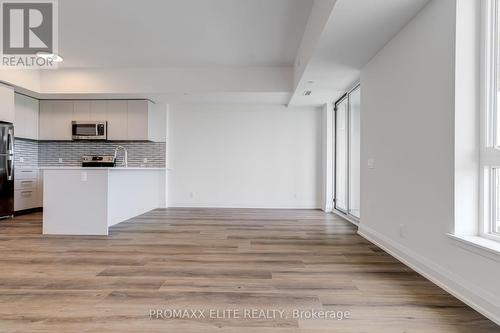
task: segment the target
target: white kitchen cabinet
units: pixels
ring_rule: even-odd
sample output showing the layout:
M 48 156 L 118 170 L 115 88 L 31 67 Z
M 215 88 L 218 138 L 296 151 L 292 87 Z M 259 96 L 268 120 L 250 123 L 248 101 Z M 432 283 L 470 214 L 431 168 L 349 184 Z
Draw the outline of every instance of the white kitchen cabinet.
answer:
M 127 110 L 127 100 L 108 100 L 107 103 L 107 123 L 108 121 L 107 134 L 108 140 L 127 140 L 127 123 L 128 119 Z
M 160 142 L 164 142 L 166 138 L 166 108 L 162 108 L 162 106 L 154 104 L 150 101 L 146 100 L 130 100 L 128 103 L 128 140 L 140 140 Z
M 71 122 L 73 117 L 74 102 L 67 100 L 42 100 L 40 103 L 39 134 L 39 140 L 72 140 Z
M 150 102 L 148 110 L 148 140 L 155 142 L 166 142 L 166 132 L 167 110 L 167 104 L 155 104 Z
M 27 108 L 26 96 L 15 93 L 15 106 L 14 133 L 16 138 L 26 138 L 27 135 L 25 118 L 26 120 L 28 112 Z
M 25 190 L 15 191 L 14 194 L 14 210 L 16 211 L 20 211 L 29 209 L 38 208 L 37 203 L 38 202 L 37 197 L 36 191 L 33 189 L 23 189 Z
M 15 117 L 15 104 L 14 89 L 6 85 L 0 84 L 0 120 L 5 122 L 14 123 Z
M 39 102 L 37 99 L 15 93 L 15 111 L 14 128 L 15 137 L 34 140 L 38 140 L 39 136 L 38 133 L 39 129 Z
M 107 101 L 105 100 L 92 100 L 94 101 L 90 101 L 90 120 L 93 121 L 106 121 L 107 119 Z
M 71 121 L 108 121 L 107 134 L 108 140 L 115 141 L 149 141 L 164 142 L 166 138 L 166 108 L 158 106 L 147 100 L 79 100 L 75 101 L 65 100 L 40 101 L 40 131 L 39 136 L 40 140 L 71 140 Z
M 15 170 L 14 193 L 14 210 L 17 211 L 42 207 L 43 189 L 41 185 L 41 175 L 38 169 L 34 168 L 20 168 Z
M 40 139 L 39 138 L 39 100 L 28 96 L 25 100 L 26 104 L 26 109 L 27 113 L 25 115 L 24 122 L 25 138 L 36 140 Z
M 89 121 L 90 119 L 90 101 L 86 100 L 76 100 L 78 101 L 74 101 L 73 113 L 72 120 L 75 121 Z
M 166 138 L 166 105 L 157 105 L 147 100 L 129 100 L 127 103 L 127 136 L 123 140 L 137 140 L 142 141 L 165 142 Z
M 148 140 L 149 138 L 148 128 L 149 118 L 148 109 L 149 111 L 149 101 L 143 100 L 129 100 L 127 103 L 127 140 Z

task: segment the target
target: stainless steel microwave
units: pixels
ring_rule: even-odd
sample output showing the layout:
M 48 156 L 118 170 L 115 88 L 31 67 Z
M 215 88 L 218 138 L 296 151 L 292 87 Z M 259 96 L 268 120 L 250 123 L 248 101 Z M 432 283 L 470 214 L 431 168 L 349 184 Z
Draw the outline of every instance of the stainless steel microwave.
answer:
M 107 121 L 72 121 L 72 140 L 107 140 Z

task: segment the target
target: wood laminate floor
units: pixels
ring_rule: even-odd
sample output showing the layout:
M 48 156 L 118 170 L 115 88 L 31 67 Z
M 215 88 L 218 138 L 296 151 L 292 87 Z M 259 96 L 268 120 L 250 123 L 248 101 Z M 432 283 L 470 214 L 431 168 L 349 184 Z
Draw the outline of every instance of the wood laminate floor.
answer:
M 500 332 L 499 327 L 356 234 L 355 227 L 333 215 L 315 211 L 272 210 L 188 209 L 169 209 L 154 211 L 113 227 L 109 237 L 50 237 L 41 235 L 41 213 L 31 214 L 0 222 L 0 332 L 265 332 L 269 333 L 316 332 Z M 349 311 L 351 318 L 342 320 L 294 318 L 294 310 Z M 169 316 L 168 309 L 202 310 L 207 318 L 150 319 L 150 309 L 165 309 L 164 315 Z M 244 318 L 245 312 L 253 309 L 269 311 L 246 313 L 255 319 Z M 222 310 L 238 310 L 240 318 L 233 311 L 231 318 Z M 272 314 L 272 310 L 284 311 L 286 315 Z

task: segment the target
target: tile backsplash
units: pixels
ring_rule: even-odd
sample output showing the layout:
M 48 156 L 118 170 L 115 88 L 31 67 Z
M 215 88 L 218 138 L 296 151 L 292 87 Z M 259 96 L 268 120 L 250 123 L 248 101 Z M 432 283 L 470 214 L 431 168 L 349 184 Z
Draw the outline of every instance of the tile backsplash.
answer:
M 39 154 L 38 149 L 38 142 L 32 140 L 18 139 L 16 138 L 14 142 L 14 154 L 15 152 L 14 159 L 15 165 L 21 165 L 29 167 L 34 167 L 38 166 L 38 158 Z
M 81 166 L 81 155 L 113 155 L 116 145 L 124 146 L 128 152 L 128 165 L 131 167 L 165 167 L 166 143 L 162 142 L 125 141 L 107 142 L 75 141 L 35 141 L 20 139 L 16 139 L 15 144 L 15 160 L 18 165 L 35 166 Z M 123 162 L 123 151 L 119 150 L 117 160 L 117 165 L 121 166 Z M 25 162 L 20 162 L 21 156 Z M 58 161 L 62 158 L 62 164 Z

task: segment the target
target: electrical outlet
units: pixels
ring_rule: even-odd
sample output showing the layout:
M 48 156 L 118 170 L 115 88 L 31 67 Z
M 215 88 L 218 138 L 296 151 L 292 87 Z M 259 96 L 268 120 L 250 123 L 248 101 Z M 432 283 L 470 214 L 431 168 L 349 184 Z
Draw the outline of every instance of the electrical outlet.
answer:
M 190 198 L 193 198 L 194 197 L 194 193 L 192 192 L 190 192 L 189 195 Z
M 143 161 L 144 164 L 147 164 L 148 163 L 148 159 L 146 158 L 144 158 Z
M 373 158 L 369 158 L 367 162 L 369 170 L 370 169 L 375 169 L 375 159 Z
M 405 232 L 406 226 L 404 224 L 400 224 L 399 227 L 399 232 L 400 238 L 405 238 Z
M 63 159 L 61 158 L 59 158 L 58 161 L 58 163 L 63 163 Z
M 24 157 L 20 157 L 20 163 L 24 163 Z
M 82 171 L 81 174 L 81 181 L 83 182 L 87 182 L 88 178 L 88 175 L 87 171 Z

